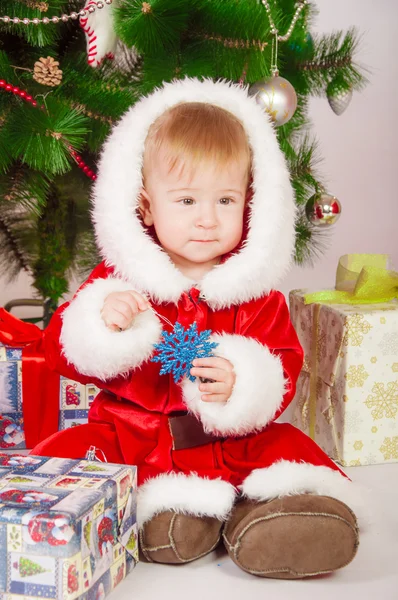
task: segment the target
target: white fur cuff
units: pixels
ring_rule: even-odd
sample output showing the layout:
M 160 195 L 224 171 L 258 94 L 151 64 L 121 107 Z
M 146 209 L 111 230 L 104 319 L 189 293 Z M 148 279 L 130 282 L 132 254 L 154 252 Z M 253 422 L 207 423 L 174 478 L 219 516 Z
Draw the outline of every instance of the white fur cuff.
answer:
M 186 475 L 179 473 L 169 473 L 160 475 L 147 481 L 139 488 L 137 506 L 137 522 L 139 527 L 151 519 L 154 515 L 164 511 L 172 510 L 180 513 L 198 516 L 207 516 L 225 520 L 228 516 L 233 506 L 236 494 L 235 488 L 229 483 L 220 479 L 211 480 L 202 478 L 195 474 Z
M 158 318 L 149 310 L 139 314 L 135 317 L 132 327 L 122 332 L 114 332 L 107 328 L 100 315 L 105 298 L 112 292 L 131 290 L 132 286 L 127 282 L 114 278 L 96 280 L 82 289 L 63 313 L 63 323 L 60 340 L 66 359 L 75 366 L 80 373 L 103 380 L 107 380 L 138 366 L 150 357 L 154 351 L 153 345 L 160 340 L 162 327 Z
M 243 435 L 262 428 L 271 421 L 282 402 L 285 390 L 285 381 L 282 364 L 279 357 L 274 355 L 264 346 L 254 339 L 238 335 L 214 334 L 211 339 L 219 344 L 215 351 L 215 355 L 225 358 L 233 364 L 236 376 L 236 382 L 231 396 L 226 404 L 205 402 L 200 399 L 202 394 L 199 390 L 199 379 L 192 383 L 187 377 L 183 380 L 182 385 L 184 401 L 190 410 L 199 417 L 206 431 L 218 433 L 222 435 Z
M 256 469 L 245 479 L 240 487 L 244 496 L 257 501 L 267 501 L 279 497 L 302 494 L 307 493 L 332 497 L 344 503 L 355 512 L 360 522 L 369 524 L 369 509 L 365 506 L 366 491 L 361 486 L 353 483 L 338 471 L 326 466 L 318 466 L 303 462 L 299 463 L 282 460 L 266 468 Z

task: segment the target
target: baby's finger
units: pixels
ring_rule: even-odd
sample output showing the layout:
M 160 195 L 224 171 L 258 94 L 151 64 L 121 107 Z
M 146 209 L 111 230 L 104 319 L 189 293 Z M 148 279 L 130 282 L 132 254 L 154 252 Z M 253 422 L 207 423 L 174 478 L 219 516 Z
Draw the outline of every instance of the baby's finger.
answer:
M 135 301 L 131 302 L 131 298 L 127 301 L 114 298 L 113 297 L 112 301 L 105 301 L 104 307 L 103 311 L 108 311 L 109 315 L 111 311 L 116 311 L 121 314 L 127 319 L 130 320 L 139 312 L 137 303 Z
M 233 367 L 232 363 L 226 359 L 219 357 L 208 357 L 206 358 L 199 358 L 194 359 L 192 364 L 196 367 L 205 367 L 216 368 L 228 371 L 232 371 Z
M 205 367 L 197 368 L 193 367 L 190 371 L 192 376 L 199 377 L 207 379 L 211 379 L 215 381 L 221 382 L 225 381 L 228 373 L 224 370 L 213 368 L 203 368 Z
M 131 290 L 127 293 L 129 294 L 134 298 L 137 303 L 138 307 L 140 311 L 145 311 L 149 309 L 150 308 L 150 304 L 148 300 L 143 296 L 137 292 L 133 290 Z
M 130 323 L 130 320 L 126 319 L 122 314 L 116 311 L 112 311 L 104 320 L 106 326 L 110 329 L 117 331 L 121 331 L 126 330 Z
M 123 329 L 117 325 L 115 324 L 110 324 L 112 325 L 107 325 L 108 329 L 113 330 L 111 331 L 119 332 L 123 331 Z
M 129 293 L 125 292 L 117 297 L 112 299 L 111 306 L 124 314 L 126 309 L 129 311 L 128 314 L 132 317 L 140 312 L 137 300 Z M 106 300 L 105 305 L 106 307 L 107 302 Z
M 201 383 L 199 386 L 199 390 L 207 393 L 214 394 L 226 394 L 228 391 L 228 387 L 225 383 L 221 382 L 215 382 L 213 383 Z
M 211 402 L 226 403 L 227 401 L 227 396 L 224 394 L 205 394 L 201 396 L 202 401 L 207 402 Z

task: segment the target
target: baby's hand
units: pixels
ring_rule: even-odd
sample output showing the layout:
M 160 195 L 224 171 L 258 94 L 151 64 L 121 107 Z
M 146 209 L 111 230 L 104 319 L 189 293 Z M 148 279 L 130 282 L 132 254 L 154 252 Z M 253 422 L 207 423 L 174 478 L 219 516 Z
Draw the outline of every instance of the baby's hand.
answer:
M 150 302 L 143 296 L 134 290 L 123 292 L 114 292 L 108 295 L 105 299 L 103 307 L 101 311 L 101 317 L 108 328 L 114 331 L 123 331 L 129 328 L 132 324 L 136 315 L 150 308 Z
M 230 398 L 236 378 L 232 363 L 224 358 L 216 357 L 208 357 L 210 358 L 195 359 L 193 362 L 193 367 L 190 371 L 190 374 L 197 377 L 212 380 L 209 382 L 204 382 L 199 385 L 199 390 L 206 393 L 201 396 L 201 400 L 207 402 L 217 402 L 226 403 Z

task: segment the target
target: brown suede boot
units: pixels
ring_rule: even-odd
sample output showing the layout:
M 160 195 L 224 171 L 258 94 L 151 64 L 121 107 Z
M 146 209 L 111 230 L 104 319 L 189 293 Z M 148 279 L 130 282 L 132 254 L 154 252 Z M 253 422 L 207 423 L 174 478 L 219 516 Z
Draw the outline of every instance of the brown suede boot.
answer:
M 257 502 L 250 500 L 243 500 L 236 505 L 225 527 L 223 535 L 224 543 L 231 558 L 242 569 L 252 574 L 265 577 L 285 579 L 297 579 L 335 571 L 349 564 L 355 556 L 358 546 L 358 529 L 355 515 L 345 504 L 331 497 L 304 494 L 284 497 L 267 502 Z
M 223 522 L 213 517 L 202 517 L 186 514 L 177 513 L 173 511 L 166 511 L 154 516 L 151 520 L 144 524 L 140 531 L 140 546 L 145 557 L 151 562 L 179 564 L 189 562 L 199 558 L 210 552 L 219 544 Z

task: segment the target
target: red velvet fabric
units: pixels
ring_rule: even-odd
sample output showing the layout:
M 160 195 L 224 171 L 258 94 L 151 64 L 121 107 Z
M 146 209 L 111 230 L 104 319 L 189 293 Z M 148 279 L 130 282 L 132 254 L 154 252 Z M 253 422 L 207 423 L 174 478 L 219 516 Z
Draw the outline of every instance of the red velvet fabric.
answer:
M 167 416 L 176 411 L 186 410 L 180 388 L 169 375 L 159 375 L 161 365 L 148 361 L 125 377 L 118 377 L 105 383 L 79 374 L 63 357 L 59 339 L 63 313 L 67 304 L 58 309 L 46 331 L 46 356 L 50 365 L 63 375 L 85 383 L 91 382 L 125 399 L 121 402 L 102 391 L 96 398 L 89 412 L 89 424 L 57 433 L 32 450 L 32 454 L 77 458 L 84 456 L 90 445 L 95 445 L 103 451 L 109 461 L 138 465 L 139 482 L 162 473 L 173 471 L 188 473 L 192 471 L 210 478 L 220 477 L 237 486 L 255 468 L 266 467 L 281 459 L 327 466 L 338 470 L 335 465 L 312 440 L 291 425 L 271 423 L 262 431 L 239 438 L 232 438 L 189 449 L 173 450 Z M 285 298 L 277 290 L 259 299 L 228 308 L 214 311 L 199 296 L 199 291 L 194 288 L 188 293 L 183 293 L 177 305 L 171 303 L 154 305 L 155 310 L 173 324 L 177 321 L 186 326 L 196 321 L 199 331 L 209 329 L 216 333 L 237 334 L 255 339 L 281 358 L 288 385 L 282 404 L 275 416 L 274 421 L 284 411 L 294 397 L 296 381 L 303 363 L 303 353 L 296 334 L 291 324 Z M 102 263 L 94 271 L 86 284 L 99 277 L 106 277 L 112 274 Z M 171 327 L 164 322 L 164 329 L 170 331 Z

